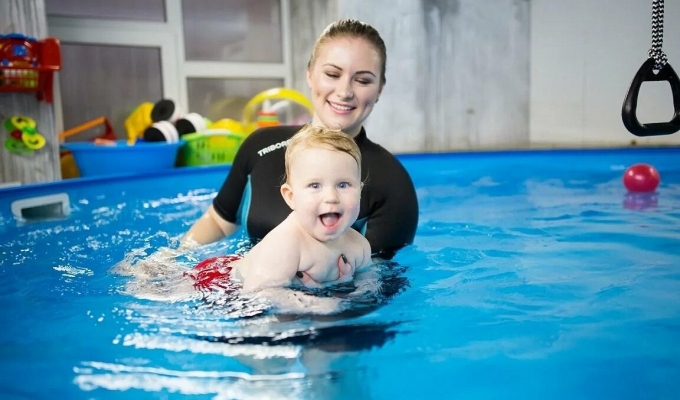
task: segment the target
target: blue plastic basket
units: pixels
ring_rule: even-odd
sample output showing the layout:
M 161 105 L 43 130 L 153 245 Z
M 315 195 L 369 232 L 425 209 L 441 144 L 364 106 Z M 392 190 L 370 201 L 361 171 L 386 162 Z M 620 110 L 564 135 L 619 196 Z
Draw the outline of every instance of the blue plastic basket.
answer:
M 62 143 L 61 147 L 72 152 L 77 167 L 82 177 L 104 175 L 145 173 L 167 169 L 174 168 L 179 148 L 185 143 L 181 141 L 176 143 L 158 142 L 147 142 L 139 141 L 133 145 L 128 145 L 126 141 L 120 140 L 114 145 L 96 145 L 91 142 L 80 142 Z

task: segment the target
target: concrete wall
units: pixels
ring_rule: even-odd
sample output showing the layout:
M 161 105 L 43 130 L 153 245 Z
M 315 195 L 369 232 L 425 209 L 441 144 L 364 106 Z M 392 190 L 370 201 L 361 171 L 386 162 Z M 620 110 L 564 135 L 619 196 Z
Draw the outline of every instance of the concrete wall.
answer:
M 357 18 L 373 25 L 382 35 L 388 49 L 387 83 L 382 96 L 366 125 L 369 137 L 394 152 L 412 152 L 505 147 L 526 147 L 529 143 L 529 4 L 526 0 L 376 0 L 368 2 L 361 0 L 330 0 L 318 2 L 306 0 L 292 0 L 294 57 L 296 72 L 301 74 L 294 81 L 294 88 L 308 93 L 304 80 L 304 68 L 315 39 L 326 25 L 337 17 Z M 301 10 L 303 14 L 296 16 L 295 10 Z

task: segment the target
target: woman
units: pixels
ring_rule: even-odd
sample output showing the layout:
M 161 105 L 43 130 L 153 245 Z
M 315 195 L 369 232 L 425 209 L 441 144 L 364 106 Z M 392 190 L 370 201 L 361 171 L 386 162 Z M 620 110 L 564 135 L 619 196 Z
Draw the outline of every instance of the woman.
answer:
M 407 172 L 393 155 L 367 138 L 363 125 L 379 98 L 385 83 L 386 55 L 385 44 L 377 31 L 369 25 L 356 20 L 344 19 L 330 24 L 317 40 L 308 64 L 306 79 L 311 91 L 314 112 L 312 124 L 340 130 L 355 139 L 362 153 L 362 179 L 364 184 L 358 221 L 352 226 L 367 237 L 376 258 L 390 259 L 397 250 L 413 242 L 418 220 L 418 204 L 413 184 Z M 208 210 L 190 229 L 182 240 L 183 244 L 207 244 L 233 234 L 241 224 L 252 239 L 259 240 L 286 218 L 290 211 L 279 192 L 284 174 L 284 155 L 287 142 L 300 128 L 296 126 L 281 126 L 261 129 L 251 134 L 241 145 L 227 178 Z

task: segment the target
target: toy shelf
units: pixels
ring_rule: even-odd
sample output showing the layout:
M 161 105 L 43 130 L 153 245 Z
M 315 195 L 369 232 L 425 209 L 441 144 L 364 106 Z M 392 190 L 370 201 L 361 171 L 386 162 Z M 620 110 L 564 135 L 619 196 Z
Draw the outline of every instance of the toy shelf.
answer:
M 17 33 L 5 35 L 0 35 L 0 92 L 36 92 L 37 100 L 49 103 L 53 102 L 53 73 L 61 69 L 61 57 L 59 40 L 55 38 L 48 38 L 40 40 Z

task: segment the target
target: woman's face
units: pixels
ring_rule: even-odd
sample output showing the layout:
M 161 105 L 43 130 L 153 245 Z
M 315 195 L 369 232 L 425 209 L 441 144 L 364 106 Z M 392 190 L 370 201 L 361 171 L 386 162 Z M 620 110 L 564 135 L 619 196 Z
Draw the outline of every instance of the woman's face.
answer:
M 382 63 L 379 54 L 369 42 L 358 38 L 337 38 L 328 41 L 320 47 L 315 62 L 307 71 L 307 81 L 310 89 L 315 112 L 312 124 L 322 125 L 331 129 L 339 129 L 354 138 L 361 130 L 362 124 L 370 114 L 382 90 L 380 71 Z

